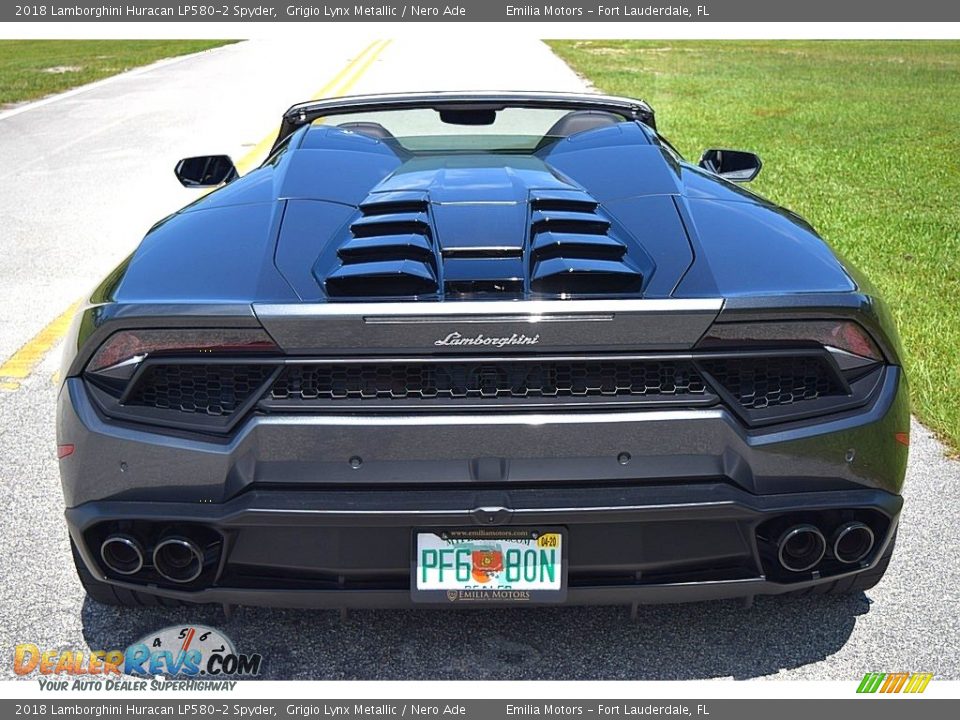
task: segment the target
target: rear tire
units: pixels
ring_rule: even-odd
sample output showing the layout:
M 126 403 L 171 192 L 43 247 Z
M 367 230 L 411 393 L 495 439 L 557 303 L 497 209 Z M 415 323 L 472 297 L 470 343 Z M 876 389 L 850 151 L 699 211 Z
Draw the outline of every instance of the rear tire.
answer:
M 128 607 L 182 607 L 189 604 L 180 601 L 118 587 L 99 580 L 90 572 L 81 558 L 76 546 L 71 538 L 71 550 L 77 574 L 84 589 L 89 598 L 101 604 L 113 606 Z
M 896 532 L 886 550 L 876 565 L 871 569 L 853 576 L 837 580 L 831 583 L 826 583 L 801 590 L 788 593 L 789 596 L 800 597 L 819 595 L 826 595 L 835 596 L 851 594 L 867 591 L 879 583 L 887 570 L 893 554 L 896 542 Z

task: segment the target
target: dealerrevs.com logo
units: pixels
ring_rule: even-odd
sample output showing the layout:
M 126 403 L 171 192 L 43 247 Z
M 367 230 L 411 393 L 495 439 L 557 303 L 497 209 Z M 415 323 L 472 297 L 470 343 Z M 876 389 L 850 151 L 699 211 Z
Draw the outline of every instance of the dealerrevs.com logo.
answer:
M 910 694 L 922 694 L 933 677 L 933 673 L 915 673 L 899 672 L 897 673 L 866 673 L 857 689 L 857 693 Z
M 458 332 L 451 332 L 445 337 L 435 341 L 435 346 L 485 346 L 501 348 L 507 346 L 519 346 L 535 345 L 539 343 L 540 335 L 531 336 L 515 333 L 509 336 L 497 337 L 491 337 L 480 334 L 473 336 L 465 336 Z
M 167 689 L 232 690 L 236 683 L 234 678 L 256 676 L 261 672 L 262 655 L 238 653 L 231 639 L 216 629 L 199 625 L 187 626 L 171 626 L 146 636 L 122 650 L 116 649 L 84 652 L 70 649 L 42 649 L 30 642 L 17 645 L 14 652 L 14 672 L 21 676 L 37 675 L 42 689 L 65 690 L 162 690 Z

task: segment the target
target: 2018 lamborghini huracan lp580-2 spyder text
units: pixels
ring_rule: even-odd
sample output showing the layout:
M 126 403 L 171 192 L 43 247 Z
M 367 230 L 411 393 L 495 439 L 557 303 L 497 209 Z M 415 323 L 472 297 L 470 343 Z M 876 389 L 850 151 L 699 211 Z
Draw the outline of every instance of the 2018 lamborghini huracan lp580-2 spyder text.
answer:
M 803 219 L 741 188 L 761 167 L 752 152 L 707 149 L 698 164 L 687 163 L 657 131 L 652 108 L 638 100 L 602 96 L 531 93 L 436 93 L 341 98 L 296 105 L 287 112 L 268 160 L 241 178 L 227 156 L 186 158 L 175 167 L 183 185 L 219 188 L 155 225 L 132 255 L 99 286 L 73 325 L 59 393 L 58 440 L 66 516 L 80 578 L 93 599 L 116 604 L 216 603 L 319 607 L 573 603 L 624 604 L 868 589 L 881 579 L 893 551 L 908 451 L 909 409 L 898 341 L 889 314 L 866 280 L 836 256 Z

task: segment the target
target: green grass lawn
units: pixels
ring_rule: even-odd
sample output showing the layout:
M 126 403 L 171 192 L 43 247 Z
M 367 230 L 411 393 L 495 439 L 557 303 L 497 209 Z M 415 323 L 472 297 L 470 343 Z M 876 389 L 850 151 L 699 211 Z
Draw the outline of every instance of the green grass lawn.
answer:
M 0 41 L 0 106 L 35 99 L 59 92 L 165 58 L 192 53 L 226 44 L 232 41 L 188 40 L 17 40 L 13 41 Z
M 952 393 L 960 387 L 960 42 L 896 41 L 731 41 L 550 41 L 553 50 L 602 91 L 646 99 L 656 111 L 658 128 L 688 158 L 696 160 L 705 147 L 729 147 L 757 151 L 765 162 L 763 171 L 751 188 L 805 216 L 838 251 L 862 270 L 876 283 L 894 312 L 904 340 L 915 414 L 960 450 L 960 401 Z

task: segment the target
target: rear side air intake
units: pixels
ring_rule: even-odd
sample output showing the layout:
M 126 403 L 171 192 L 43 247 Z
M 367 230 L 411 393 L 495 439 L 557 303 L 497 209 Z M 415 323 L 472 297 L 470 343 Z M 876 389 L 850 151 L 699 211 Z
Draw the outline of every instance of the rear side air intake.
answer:
M 590 294 L 635 292 L 641 290 L 644 276 L 629 260 L 625 243 L 612 233 L 610 220 L 599 213 L 597 203 L 589 194 L 578 191 L 536 191 L 531 194 L 530 243 L 529 261 L 530 265 L 531 291 L 547 294 Z
M 398 192 L 373 195 L 360 205 L 361 217 L 350 226 L 351 236 L 337 251 L 341 265 L 324 280 L 325 290 L 330 297 L 412 296 L 436 293 L 438 289 L 435 236 L 429 214 L 429 205 L 425 195 L 418 193 Z

